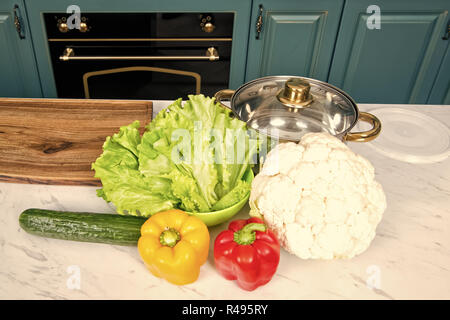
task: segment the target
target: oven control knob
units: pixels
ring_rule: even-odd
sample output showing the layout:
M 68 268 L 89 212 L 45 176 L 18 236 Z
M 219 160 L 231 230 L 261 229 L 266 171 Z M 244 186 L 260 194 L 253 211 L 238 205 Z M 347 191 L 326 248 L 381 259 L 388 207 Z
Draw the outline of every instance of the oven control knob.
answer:
M 215 28 L 214 24 L 210 22 L 206 22 L 202 28 L 203 31 L 207 33 L 211 33 Z
M 80 24 L 80 28 L 79 30 L 80 32 L 84 32 L 88 31 L 88 27 L 86 23 L 85 22 L 81 22 Z
M 57 25 L 58 28 L 60 32 L 65 33 L 68 31 L 68 26 L 66 22 L 59 22 Z
M 203 32 L 209 33 L 213 32 L 215 28 L 214 21 L 214 16 L 211 14 L 201 14 L 199 17 L 200 22 L 200 26 Z

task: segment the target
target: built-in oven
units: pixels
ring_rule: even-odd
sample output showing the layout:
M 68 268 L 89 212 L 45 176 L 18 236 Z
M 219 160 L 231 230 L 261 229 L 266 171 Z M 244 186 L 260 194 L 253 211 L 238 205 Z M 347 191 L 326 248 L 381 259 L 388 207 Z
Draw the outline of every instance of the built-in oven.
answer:
M 58 97 L 63 98 L 139 99 L 167 99 L 186 98 L 188 94 L 203 94 L 211 96 L 220 89 L 228 88 L 234 13 L 82 13 L 75 24 L 69 13 L 44 13 L 44 18 L 53 71 Z

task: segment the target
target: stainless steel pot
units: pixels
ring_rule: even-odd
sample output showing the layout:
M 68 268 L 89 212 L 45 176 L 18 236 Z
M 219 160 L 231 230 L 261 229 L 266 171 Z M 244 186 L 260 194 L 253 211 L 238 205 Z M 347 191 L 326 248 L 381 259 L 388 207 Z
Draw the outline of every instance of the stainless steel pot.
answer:
M 217 92 L 214 97 L 223 107 L 230 108 L 238 118 L 246 122 L 249 127 L 254 129 L 273 138 L 286 141 L 299 141 L 303 135 L 309 132 L 327 132 L 337 137 L 343 141 L 355 141 L 366 142 L 374 139 L 379 135 L 381 128 L 381 123 L 378 118 L 369 113 L 359 111 L 357 105 L 350 96 L 341 90 L 325 82 L 304 77 L 282 76 L 270 76 L 251 81 L 243 85 L 235 91 L 227 89 Z M 370 130 L 362 132 L 350 132 L 358 120 L 369 122 L 373 126 Z M 221 102 L 225 100 L 230 100 L 230 107 Z

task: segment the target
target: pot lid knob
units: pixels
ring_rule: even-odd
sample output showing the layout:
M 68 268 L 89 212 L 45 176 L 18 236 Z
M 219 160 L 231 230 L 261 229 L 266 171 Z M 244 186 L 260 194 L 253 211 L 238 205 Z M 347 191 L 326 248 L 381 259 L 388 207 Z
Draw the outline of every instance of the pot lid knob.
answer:
M 313 101 L 313 97 L 310 93 L 310 84 L 306 81 L 302 79 L 298 78 L 290 78 L 285 82 L 285 86 L 277 95 L 278 100 L 285 105 L 289 107 L 304 107 L 308 105 Z

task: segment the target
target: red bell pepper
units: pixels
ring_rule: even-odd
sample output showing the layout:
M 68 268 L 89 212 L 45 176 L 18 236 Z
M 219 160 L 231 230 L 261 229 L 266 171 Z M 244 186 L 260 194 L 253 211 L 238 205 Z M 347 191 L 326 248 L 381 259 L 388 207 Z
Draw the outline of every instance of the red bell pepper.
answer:
M 275 273 L 279 263 L 280 257 L 280 246 L 278 240 L 272 231 L 268 229 L 262 220 L 258 218 L 251 218 L 247 220 L 242 219 L 233 221 L 229 225 L 228 230 L 223 231 L 216 237 L 214 247 L 214 257 L 217 270 L 228 280 L 237 280 L 237 284 L 243 289 L 251 291 L 269 282 Z

